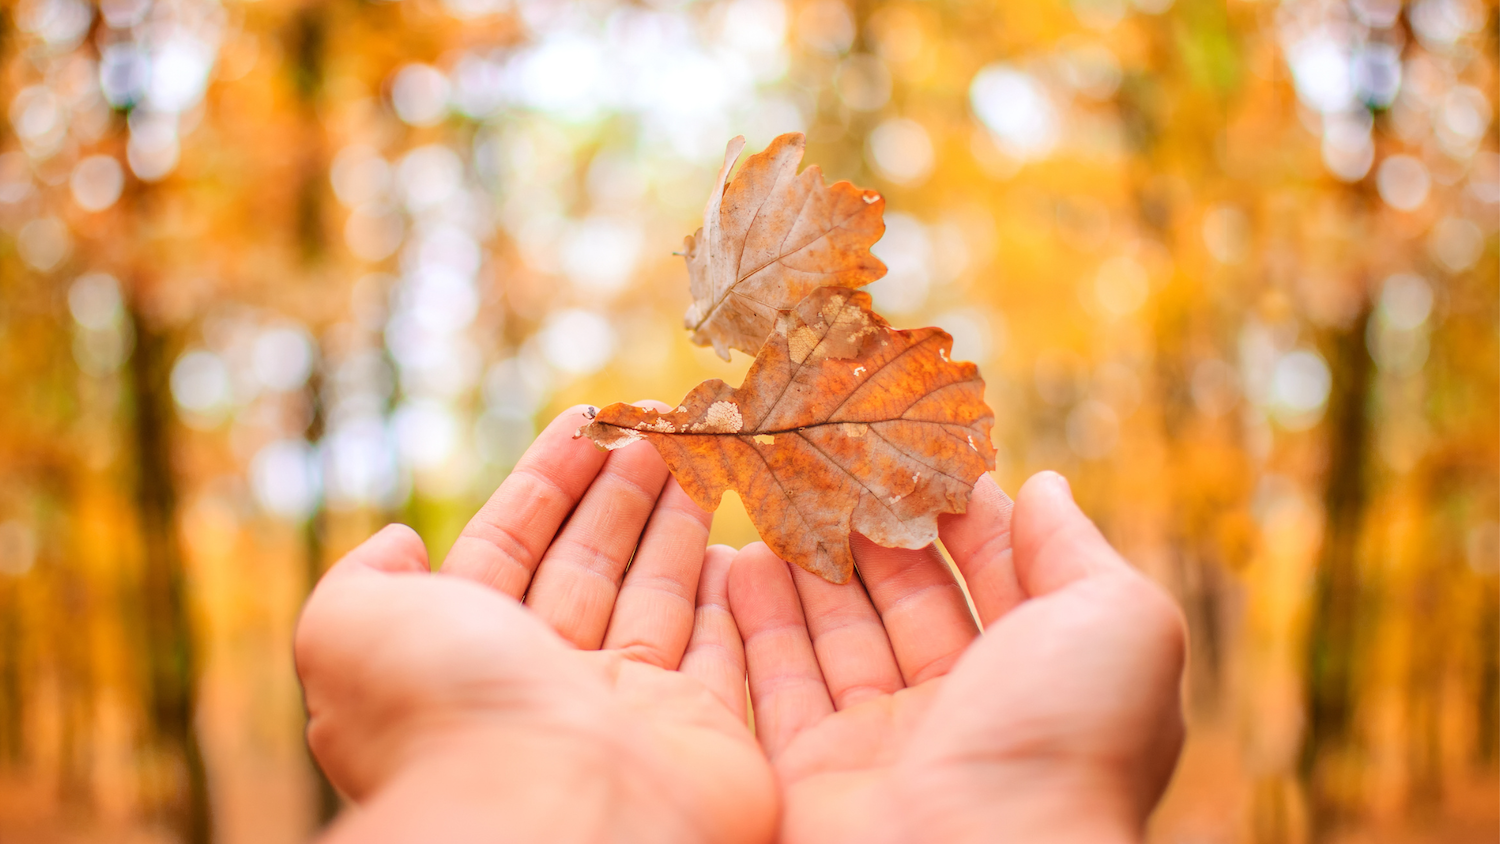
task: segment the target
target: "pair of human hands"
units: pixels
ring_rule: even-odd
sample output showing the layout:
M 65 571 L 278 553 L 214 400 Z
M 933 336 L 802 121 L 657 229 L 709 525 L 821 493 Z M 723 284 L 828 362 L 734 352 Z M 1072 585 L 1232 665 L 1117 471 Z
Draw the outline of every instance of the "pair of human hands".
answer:
M 1184 736 L 1178 700 L 1185 634 L 1174 603 L 1121 559 L 1076 506 L 1062 476 L 1044 472 L 1024 484 L 1014 505 L 988 476 L 980 478 L 965 515 L 941 517 L 941 538 L 966 582 L 985 631 L 981 636 L 961 588 L 936 549 L 886 549 L 854 536 L 859 577 L 837 587 L 780 560 L 759 542 L 740 551 L 707 544 L 711 516 L 687 498 L 648 443 L 603 454 L 572 433 L 585 419 L 577 407 L 552 422 L 462 534 L 436 574 L 416 533 L 396 524 L 381 531 L 331 568 L 308 601 L 296 634 L 296 658 L 309 712 L 308 740 L 326 775 L 357 804 L 328 834 L 331 842 L 645 841 L 660 842 L 1135 841 L 1170 776 Z M 756 729 L 747 729 L 746 676 Z

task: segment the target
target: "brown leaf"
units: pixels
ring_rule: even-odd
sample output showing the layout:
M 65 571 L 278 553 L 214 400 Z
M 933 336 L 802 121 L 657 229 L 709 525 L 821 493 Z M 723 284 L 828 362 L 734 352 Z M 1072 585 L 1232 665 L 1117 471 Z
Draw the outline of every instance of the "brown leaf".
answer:
M 822 287 L 791 310 L 782 311 L 740 389 L 715 379 L 698 385 L 675 411 L 664 413 L 620 403 L 604 408 L 579 432 L 605 448 L 616 448 L 647 437 L 657 447 L 675 477 L 699 506 L 714 510 L 726 488 L 737 490 L 762 537 L 777 554 L 835 583 L 847 582 L 854 566 L 848 537 L 852 529 L 887 547 L 920 548 L 936 539 L 938 513 L 964 513 L 974 482 L 995 461 L 989 435 L 993 420 L 975 364 L 950 361 L 951 336 L 937 328 L 895 330 L 871 310 L 867 293 Z
M 696 345 L 710 345 L 727 361 L 731 347 L 754 355 L 771 330 L 779 310 L 790 308 L 819 286 L 857 288 L 884 276 L 886 267 L 868 251 L 884 232 L 884 198 L 874 191 L 864 191 L 845 181 L 826 186 L 816 164 L 796 173 L 804 151 L 804 137 L 799 132 L 778 136 L 763 152 L 751 156 L 726 187 L 725 180 L 745 145 L 742 136 L 732 139 L 705 211 L 703 227 L 684 241 L 693 301 L 684 318 Z

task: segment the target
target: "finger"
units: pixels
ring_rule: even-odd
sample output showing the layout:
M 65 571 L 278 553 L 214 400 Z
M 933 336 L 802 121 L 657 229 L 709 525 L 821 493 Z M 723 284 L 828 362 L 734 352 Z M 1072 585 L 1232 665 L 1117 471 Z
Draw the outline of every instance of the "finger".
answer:
M 729 608 L 728 589 L 729 572 L 736 553 L 730 546 L 714 545 L 706 550 L 696 598 L 693 630 L 679 669 L 683 674 L 695 678 L 711 691 L 742 722 L 746 717 L 746 670 L 745 653 L 738 629 Z
M 945 673 L 979 633 L 962 590 L 936 547 L 932 545 L 916 550 L 884 548 L 855 533 L 851 539 L 857 566 L 873 605 L 878 610 L 906 685 L 913 686 Z
M 893 693 L 905 686 L 885 629 L 859 578 L 852 578 L 843 585 L 833 584 L 798 567 L 791 567 L 790 571 L 801 603 L 814 650 L 829 694 L 836 708 L 841 710 L 873 697 Z
M 414 573 L 419 574 L 430 574 L 427 551 L 419 535 L 411 527 L 401 524 L 389 524 L 345 555 L 326 572 L 323 579 L 347 576 L 352 573 L 374 571 L 392 574 Z
M 1020 587 L 1030 596 L 1037 597 L 1055 591 L 1084 578 L 1099 574 L 1133 571 L 1074 502 L 1069 485 L 1061 475 L 1048 471 L 1032 476 L 1021 488 L 1016 502 L 1014 524 L 1014 567 Z
M 1150 810 L 1169 776 L 1182 738 L 1179 701 L 1185 638 L 1180 614 L 1164 591 L 1141 576 L 1121 573 L 1087 577 L 1053 593 L 1030 600 L 996 624 L 966 654 L 963 663 L 944 680 L 925 722 L 939 729 L 925 729 L 909 744 L 912 763 L 927 768 L 938 760 L 1006 759 L 1034 780 L 1063 774 L 1078 788 L 1077 774 L 1086 771 L 1093 788 L 1122 797 L 1134 794 L 1141 817 Z M 1111 801 L 1108 810 L 1136 810 L 1120 801 Z
M 774 759 L 800 731 L 816 723 L 834 711 L 808 632 L 799 599 L 786 564 L 760 542 L 745 547 L 736 557 L 730 570 L 728 588 L 731 610 L 744 645 L 751 700 L 756 720 L 756 734 L 768 756 Z
M 321 609 L 352 585 L 369 588 L 373 582 L 379 588 L 385 585 L 382 581 L 358 580 L 361 575 L 380 574 L 403 575 L 426 575 L 431 574 L 425 547 L 417 532 L 405 525 L 391 523 L 345 555 L 326 571 L 299 614 L 295 632 L 293 658 L 300 676 L 318 646 L 326 643 L 330 637 L 319 634 L 327 629 L 327 624 L 318 622 L 319 616 L 328 617 Z
M 602 647 L 625 651 L 627 657 L 669 669 L 677 669 L 694 627 L 696 601 L 712 515 L 697 506 L 674 479 L 668 479 L 651 515 L 617 596 Z
M 651 443 L 642 441 L 609 452 L 604 464 L 570 518 L 544 554 L 526 594 L 525 603 L 564 638 L 585 649 L 598 649 L 602 643 L 623 575 L 669 474 L 665 463 Z
M 981 476 L 971 495 L 966 514 L 945 514 L 939 517 L 940 536 L 944 545 L 964 579 L 983 626 L 987 627 L 1025 599 L 1026 595 L 1019 585 L 1013 563 L 1011 532 L 1013 503 L 989 474 Z
M 444 561 L 441 571 L 485 584 L 518 599 L 525 593 L 539 562 L 568 514 L 573 510 L 605 462 L 607 456 L 586 439 L 572 437 L 579 427 L 588 421 L 584 414 L 585 405 L 576 406 L 558 415 L 537 438 L 497 490 L 464 529 Z

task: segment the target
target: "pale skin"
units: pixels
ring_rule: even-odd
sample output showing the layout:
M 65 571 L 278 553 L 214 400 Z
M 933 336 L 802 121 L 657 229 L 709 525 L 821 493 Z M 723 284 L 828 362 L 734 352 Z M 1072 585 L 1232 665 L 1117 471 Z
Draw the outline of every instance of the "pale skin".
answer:
M 1045 472 L 1024 484 L 1014 505 L 988 477 L 980 478 L 966 515 L 943 517 L 940 538 L 968 585 L 984 634 L 937 549 L 892 550 L 855 538 L 859 578 L 837 587 L 786 564 L 758 542 L 740 551 L 707 544 L 710 516 L 685 496 L 648 442 L 604 454 L 571 435 L 584 419 L 573 407 L 546 429 L 433 573 L 417 535 L 402 526 L 388 526 L 332 567 L 309 600 L 296 635 L 296 656 L 310 714 L 309 743 L 332 783 L 356 803 L 328 832 L 327 842 L 548 842 L 1135 841 L 1170 776 L 1183 738 L 1178 695 L 1184 648 L 1181 618 L 1169 598 L 1121 559 L 1077 508 L 1062 477 Z M 746 677 L 756 730 L 746 725 Z

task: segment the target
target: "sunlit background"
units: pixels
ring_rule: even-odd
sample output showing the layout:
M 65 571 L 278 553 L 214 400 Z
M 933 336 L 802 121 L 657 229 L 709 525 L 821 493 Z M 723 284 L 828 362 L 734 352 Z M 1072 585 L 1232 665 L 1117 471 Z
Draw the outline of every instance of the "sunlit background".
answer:
M 808 133 L 808 162 L 889 198 L 876 305 L 899 326 L 942 325 L 986 377 L 1005 488 L 1046 467 L 1067 472 L 1087 509 L 1132 561 L 1178 596 L 1192 625 L 1188 752 L 1152 830 L 1153 842 L 1494 842 L 1500 825 L 1500 592 L 1500 441 L 1496 6 L 1491 0 L 1034 0 L 704 0 L 392 0 L 8 0 L 0 9 L 0 842 L 286 842 L 307 840 L 339 806 L 307 758 L 289 644 L 298 605 L 323 568 L 385 521 L 418 528 L 436 560 L 551 414 L 575 402 L 678 398 L 701 379 L 745 372 L 687 343 L 681 238 L 696 229 L 724 143 L 742 133 L 755 150 L 784 130 Z M 714 538 L 741 545 L 755 534 L 732 496 L 719 515 Z

